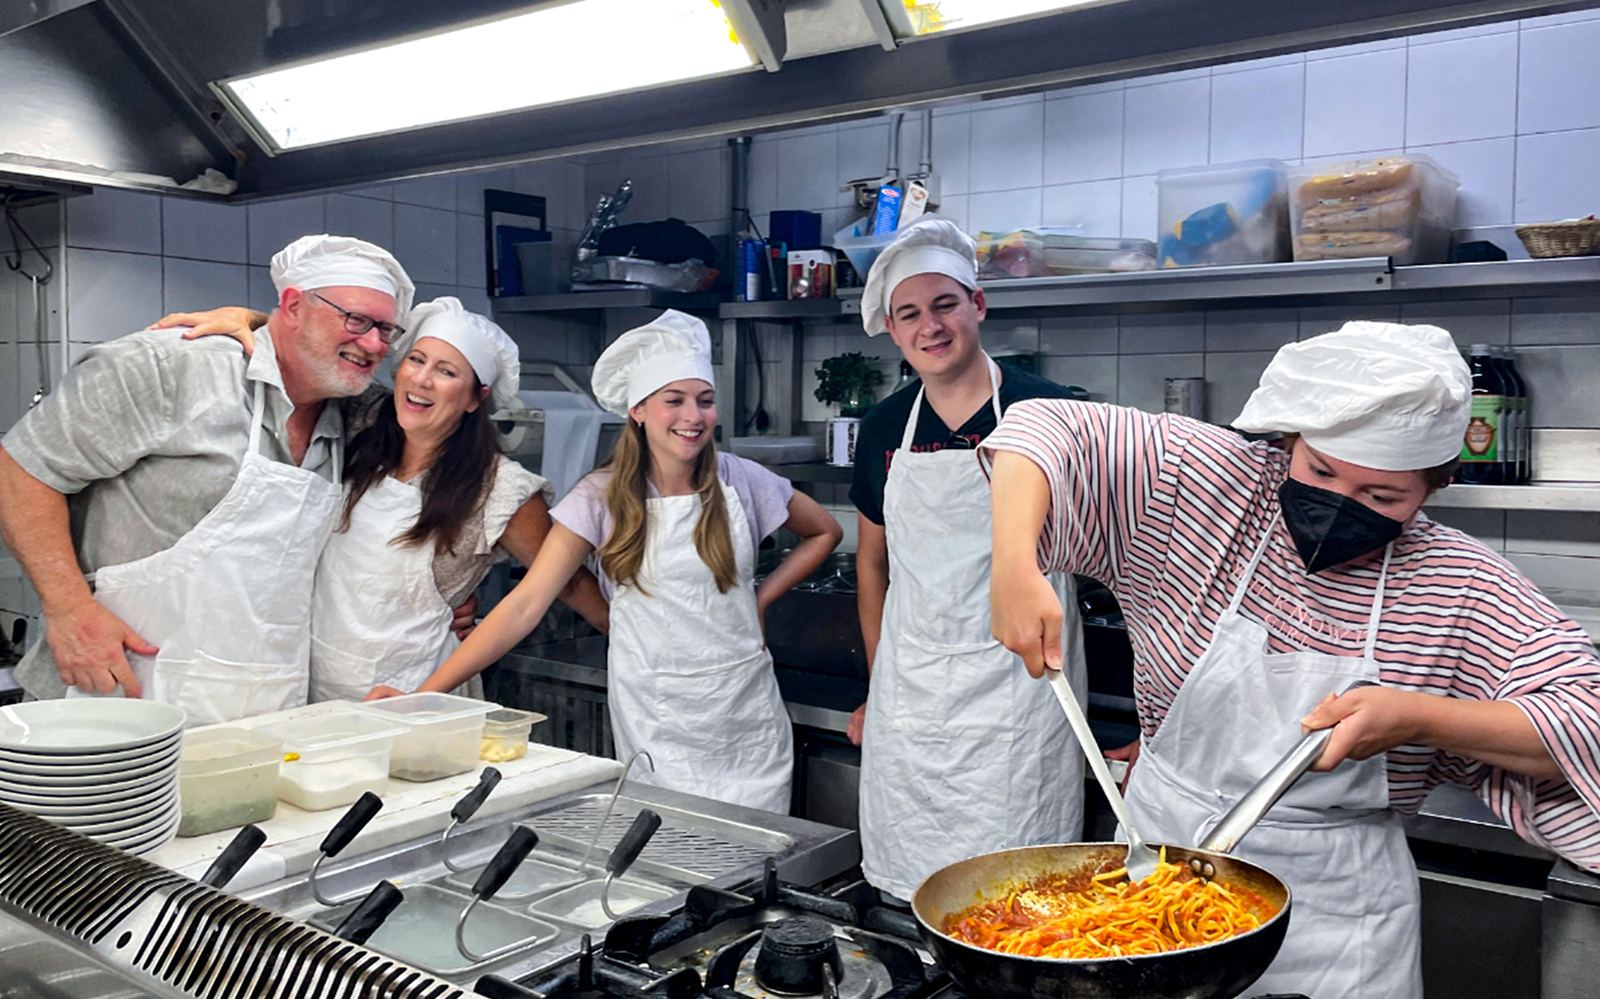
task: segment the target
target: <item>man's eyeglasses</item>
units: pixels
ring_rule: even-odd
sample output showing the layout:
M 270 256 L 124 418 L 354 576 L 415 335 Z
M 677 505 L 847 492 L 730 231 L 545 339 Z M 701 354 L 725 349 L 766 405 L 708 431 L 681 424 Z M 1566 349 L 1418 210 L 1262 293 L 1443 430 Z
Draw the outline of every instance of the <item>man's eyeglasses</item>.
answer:
M 342 314 L 345 330 L 353 335 L 363 335 L 370 330 L 376 330 L 383 343 L 388 345 L 405 332 L 404 328 L 394 324 L 377 320 L 363 314 L 344 309 L 318 293 L 312 291 L 312 296 Z

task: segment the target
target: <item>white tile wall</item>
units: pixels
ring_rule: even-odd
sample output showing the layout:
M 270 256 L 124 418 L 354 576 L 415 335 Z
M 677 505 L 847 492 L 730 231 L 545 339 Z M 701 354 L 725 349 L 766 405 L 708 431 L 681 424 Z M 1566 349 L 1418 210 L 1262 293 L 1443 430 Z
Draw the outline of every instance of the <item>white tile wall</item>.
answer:
M 1405 140 L 1407 52 L 1403 45 L 1355 55 L 1308 61 L 1306 68 L 1305 93 L 1304 156 L 1317 157 L 1386 150 L 1402 147 Z
M 1066 91 L 1060 98 L 1052 97 L 1044 103 L 1043 184 L 1060 184 L 1099 180 L 1114 180 L 1122 176 L 1123 128 L 1124 111 L 1122 86 L 1115 89 L 1083 94 Z
M 1214 76 L 1212 80 L 1210 134 L 1210 162 L 1223 163 L 1262 158 L 1298 160 L 1302 152 L 1302 130 L 1305 108 L 1305 64 L 1300 61 Z
M 1129 86 L 1124 92 L 1124 129 L 1123 158 L 1124 172 L 1130 175 L 1151 174 L 1163 169 L 1189 166 L 1209 162 L 1210 108 L 1210 77 L 1185 78 L 1143 86 Z

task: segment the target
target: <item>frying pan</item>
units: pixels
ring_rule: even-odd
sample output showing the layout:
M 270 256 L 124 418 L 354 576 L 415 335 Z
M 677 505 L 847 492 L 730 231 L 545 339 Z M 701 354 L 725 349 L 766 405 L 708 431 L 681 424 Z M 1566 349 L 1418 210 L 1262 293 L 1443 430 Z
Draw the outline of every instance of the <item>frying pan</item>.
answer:
M 1308 733 L 1227 813 L 1198 849 L 1166 844 L 1167 861 L 1186 864 L 1203 876 L 1255 891 L 1278 910 L 1259 927 L 1213 943 L 1160 954 L 1090 959 L 1027 957 L 986 949 L 956 939 L 942 932 L 945 917 L 1040 876 L 1088 874 L 1121 866 L 1127 855 L 1126 843 L 1086 843 L 1024 847 L 982 854 L 942 868 L 925 880 L 912 896 L 912 909 L 931 954 L 970 995 L 1015 999 L 1233 999 L 1256 981 L 1276 957 L 1288 928 L 1292 897 L 1288 884 L 1270 871 L 1228 853 L 1314 762 L 1333 733 L 1331 728 Z

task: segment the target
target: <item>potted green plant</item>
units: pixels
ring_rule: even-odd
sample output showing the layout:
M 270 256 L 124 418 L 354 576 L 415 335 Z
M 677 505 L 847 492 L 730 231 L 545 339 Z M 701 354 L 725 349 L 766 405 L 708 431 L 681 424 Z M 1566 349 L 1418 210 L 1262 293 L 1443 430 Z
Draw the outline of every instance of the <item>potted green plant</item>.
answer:
M 849 352 L 824 360 L 816 370 L 818 382 L 814 397 L 824 404 L 838 404 L 841 416 L 859 418 L 876 403 L 874 389 L 883 384 L 884 375 L 876 360 L 868 358 L 860 352 Z

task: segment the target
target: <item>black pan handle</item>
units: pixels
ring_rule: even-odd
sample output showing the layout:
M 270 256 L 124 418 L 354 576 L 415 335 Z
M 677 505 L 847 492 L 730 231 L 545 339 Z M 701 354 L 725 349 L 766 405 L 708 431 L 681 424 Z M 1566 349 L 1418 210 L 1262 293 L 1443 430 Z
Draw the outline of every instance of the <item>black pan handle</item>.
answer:
M 221 889 L 230 881 L 264 843 L 267 837 L 266 833 L 252 823 L 241 828 L 225 849 L 213 862 L 202 876 L 200 882 L 211 887 Z
M 358 906 L 347 915 L 332 932 L 334 936 L 358 944 L 364 944 L 403 900 L 403 892 L 391 882 L 384 880 L 378 882 Z
M 488 900 L 500 889 L 538 843 L 538 835 L 532 827 L 518 826 L 474 882 L 471 892 L 483 900 Z
M 479 782 L 470 792 L 455 803 L 450 813 L 452 819 L 458 823 L 464 823 L 469 821 L 502 779 L 500 772 L 495 767 L 486 767 L 480 776 Z
M 648 809 L 642 809 L 634 821 L 607 859 L 605 867 L 610 874 L 620 877 L 631 867 L 662 823 L 662 817 L 657 813 Z
M 322 854 L 330 858 L 335 856 L 348 845 L 383 807 L 382 799 L 370 791 L 366 791 L 340 819 L 320 844 L 319 849 Z

